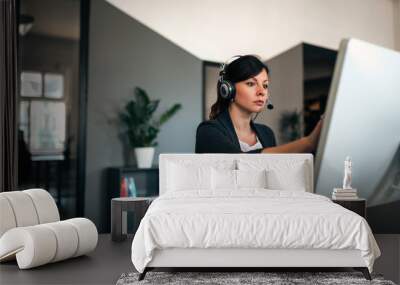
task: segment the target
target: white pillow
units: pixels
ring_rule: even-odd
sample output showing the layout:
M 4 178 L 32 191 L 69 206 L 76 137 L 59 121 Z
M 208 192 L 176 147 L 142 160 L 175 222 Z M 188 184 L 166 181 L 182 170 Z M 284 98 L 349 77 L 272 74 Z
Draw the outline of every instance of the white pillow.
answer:
M 237 178 L 237 187 L 240 188 L 267 188 L 267 178 L 266 173 L 267 173 L 265 169 L 261 169 L 263 170 L 236 170 Z
M 208 160 L 210 159 L 201 160 L 181 159 L 178 159 L 171 161 L 166 162 L 166 191 L 170 191 L 199 190 L 203 190 L 203 192 L 212 191 L 211 178 L 211 168 L 228 170 L 232 170 L 236 168 L 236 160 L 228 159 Z
M 212 168 L 212 187 L 214 191 L 228 190 L 232 191 L 237 190 L 241 188 L 267 188 L 266 174 L 266 170 L 228 170 L 218 169 Z
M 197 189 L 211 189 L 211 166 L 184 165 L 170 162 L 168 165 L 167 191 L 181 191 Z
M 238 169 L 243 170 L 253 170 L 266 169 L 267 172 L 266 177 L 268 189 L 279 190 L 284 190 L 305 191 L 310 188 L 309 186 L 312 181 L 309 181 L 309 171 L 307 162 L 303 160 L 300 161 L 284 159 L 253 159 L 251 160 L 238 160 Z
M 277 169 L 273 169 L 267 170 L 267 188 L 274 190 L 283 190 L 302 191 L 306 191 L 308 185 L 307 180 L 306 163 L 302 163 L 293 165 L 293 167 L 289 168 Z
M 212 187 L 213 191 L 222 189 L 231 191 L 237 189 L 236 172 L 236 170 L 228 169 L 217 169 L 213 167 L 211 172 L 212 174 Z

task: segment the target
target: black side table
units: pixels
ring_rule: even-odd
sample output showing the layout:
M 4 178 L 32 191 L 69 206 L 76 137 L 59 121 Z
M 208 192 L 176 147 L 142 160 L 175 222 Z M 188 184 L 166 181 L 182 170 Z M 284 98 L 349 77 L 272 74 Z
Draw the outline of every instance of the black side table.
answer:
M 332 199 L 333 202 L 338 204 L 345 208 L 350 210 L 356 213 L 364 218 L 366 218 L 366 199 L 362 199 L 358 198 L 360 199 L 350 200 L 340 200 Z
M 152 202 L 157 196 L 152 197 L 129 197 L 113 198 L 111 201 L 111 235 L 112 241 L 124 241 L 127 237 L 127 212 L 134 212 L 135 219 L 135 223 L 134 232 L 135 233 L 139 225 L 141 220 L 144 216 L 148 208 Z
M 102 222 L 102 226 L 106 232 L 111 232 L 111 202 L 110 204 L 111 198 L 126 197 L 121 191 L 123 179 L 129 178 L 133 178 L 136 189 L 136 195 L 128 193 L 127 197 L 142 197 L 159 196 L 159 170 L 157 166 L 153 166 L 152 168 L 138 168 L 133 166 L 131 167 L 111 167 L 106 169 L 107 177 L 107 197 L 104 201 L 104 206 L 107 214 L 105 219 Z

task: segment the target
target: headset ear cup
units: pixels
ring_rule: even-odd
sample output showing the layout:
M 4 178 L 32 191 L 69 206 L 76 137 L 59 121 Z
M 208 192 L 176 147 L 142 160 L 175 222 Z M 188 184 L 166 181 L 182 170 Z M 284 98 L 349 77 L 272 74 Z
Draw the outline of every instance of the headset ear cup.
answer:
M 235 85 L 230 83 L 231 87 L 231 100 L 234 100 L 236 95 L 236 90 Z
M 224 80 L 222 80 L 219 85 L 219 90 L 218 88 L 219 94 L 220 96 L 225 99 L 230 100 L 234 98 L 235 96 L 235 87 L 231 82 Z

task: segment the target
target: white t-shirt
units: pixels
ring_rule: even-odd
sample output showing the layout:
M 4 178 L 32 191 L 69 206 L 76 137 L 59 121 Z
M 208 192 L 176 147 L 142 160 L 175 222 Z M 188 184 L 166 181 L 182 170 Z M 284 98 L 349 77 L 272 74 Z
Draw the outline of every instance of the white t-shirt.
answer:
M 257 142 L 255 144 L 251 146 L 245 142 L 239 140 L 240 147 L 243 152 L 247 152 L 252 150 L 261 149 L 264 147 L 262 145 L 258 138 L 258 136 L 256 136 Z

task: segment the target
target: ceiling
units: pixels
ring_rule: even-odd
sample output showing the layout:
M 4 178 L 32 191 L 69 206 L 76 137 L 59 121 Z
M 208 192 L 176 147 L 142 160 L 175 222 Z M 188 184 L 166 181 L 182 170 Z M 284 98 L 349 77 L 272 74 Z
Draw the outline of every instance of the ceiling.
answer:
M 394 47 L 394 4 L 394 0 L 253 0 L 244 1 L 236 0 L 105 0 L 112 5 L 200 59 L 221 62 L 234 55 L 241 54 L 257 54 L 266 60 L 302 42 L 332 49 L 338 49 L 341 38 L 354 37 L 389 47 Z
M 80 0 L 20 0 L 20 6 L 21 14 L 28 14 L 34 17 L 33 27 L 29 33 L 75 40 L 79 40 L 80 30 Z
M 396 20 L 394 10 L 399 9 L 398 0 L 251 0 L 245 1 L 233 0 L 105 0 L 128 15 L 200 59 L 209 61 L 222 62 L 236 54 L 258 54 L 262 59 L 267 60 L 303 42 L 331 49 L 337 49 L 342 38 L 355 37 L 390 48 L 394 47 L 395 36 L 400 37 L 400 26 L 396 32 L 394 25 Z M 21 13 L 31 14 L 35 19 L 31 33 L 77 40 L 79 39 L 80 17 L 80 0 L 21 0 Z

